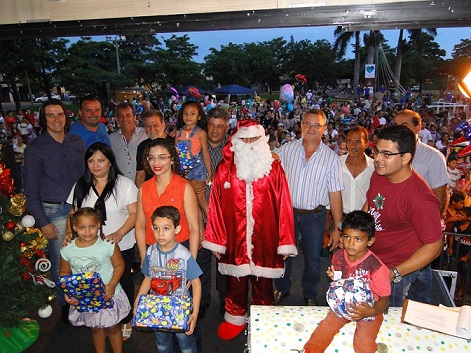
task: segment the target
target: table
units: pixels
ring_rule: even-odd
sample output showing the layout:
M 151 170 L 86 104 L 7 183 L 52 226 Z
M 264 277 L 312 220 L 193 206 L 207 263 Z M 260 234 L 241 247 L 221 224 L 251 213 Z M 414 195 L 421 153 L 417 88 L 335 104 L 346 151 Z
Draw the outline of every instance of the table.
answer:
M 329 307 L 279 306 L 267 306 L 251 305 L 248 332 L 248 352 L 253 353 L 302 353 L 304 344 L 309 338 L 317 325 L 327 314 Z M 384 316 L 384 320 L 377 338 L 378 352 L 384 353 L 417 352 L 445 352 L 458 353 L 471 352 L 471 341 L 420 328 L 400 322 L 402 308 L 389 308 L 388 314 Z M 325 352 L 330 353 L 354 353 L 353 346 L 353 336 L 355 328 L 355 323 L 349 323 L 342 328 Z

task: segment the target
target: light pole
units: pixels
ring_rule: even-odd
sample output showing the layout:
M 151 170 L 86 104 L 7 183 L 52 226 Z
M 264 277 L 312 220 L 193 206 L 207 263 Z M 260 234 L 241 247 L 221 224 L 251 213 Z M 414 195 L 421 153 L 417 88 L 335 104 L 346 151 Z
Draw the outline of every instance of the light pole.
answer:
M 106 37 L 106 41 L 111 42 L 113 42 L 115 47 L 116 53 L 117 71 L 119 75 L 121 72 L 119 56 L 119 44 L 120 42 L 124 42 L 126 41 L 126 37 L 125 36 L 121 36 L 115 35 L 114 38 L 112 36 L 108 36 Z

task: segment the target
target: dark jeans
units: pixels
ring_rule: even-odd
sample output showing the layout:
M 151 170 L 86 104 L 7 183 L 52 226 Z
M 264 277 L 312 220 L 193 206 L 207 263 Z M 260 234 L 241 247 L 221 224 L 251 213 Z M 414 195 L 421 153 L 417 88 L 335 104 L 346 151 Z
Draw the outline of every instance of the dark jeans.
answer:
M 204 248 L 200 248 L 198 252 L 197 262 L 203 272 L 200 278 L 202 285 L 202 301 L 201 306 L 208 307 L 211 303 L 211 289 L 212 267 L 212 263 L 213 255 L 211 251 Z M 226 290 L 226 276 L 222 275 L 217 269 L 218 261 L 216 261 L 216 287 L 219 297 L 219 302 L 224 303 L 225 296 Z
M 425 303 L 430 303 L 430 295 L 432 279 L 432 273 L 431 266 L 429 264 L 423 268 L 407 275 L 398 283 L 392 283 L 391 286 L 390 307 L 401 307 L 405 298 L 407 297 L 412 300 Z
M 185 333 L 174 333 L 174 334 L 166 332 L 155 332 L 155 336 L 156 338 L 155 342 L 159 353 L 175 353 L 174 348 L 173 337 L 177 338 L 179 348 L 181 353 L 197 353 L 196 341 L 195 340 L 195 335 L 193 334 L 189 336 L 185 335 Z
M 121 251 L 125 264 L 125 269 L 123 274 L 120 280 L 120 283 L 129 301 L 132 309 L 134 301 L 134 294 L 135 288 L 133 279 L 131 271 L 134 259 L 134 246 L 133 248 Z M 133 316 L 133 310 L 131 310 L 127 317 L 121 321 L 124 323 L 128 323 L 132 320 Z
M 70 204 L 52 204 L 43 202 L 44 211 L 51 223 L 55 225 L 58 230 L 58 239 L 54 240 L 49 240 L 48 247 L 49 255 L 49 259 L 51 262 L 51 274 L 54 282 L 57 283 L 59 278 L 60 258 L 60 251 L 65 234 L 66 228 L 66 223 L 70 208 Z M 62 306 L 66 305 L 63 292 L 56 284 L 55 290 L 56 298 L 59 304 Z
M 197 353 L 202 353 L 202 338 L 201 331 L 199 323 L 199 321 L 198 320 L 192 335 L 194 338 L 196 343 Z M 176 346 L 179 341 L 177 342 L 177 338 L 179 338 L 175 335 L 177 334 L 173 335 L 173 344 L 175 351 L 175 353 L 179 352 Z M 180 243 L 184 246 L 189 250 L 189 240 L 185 241 Z M 190 290 L 190 295 L 192 290 L 190 286 L 189 292 Z
M 305 299 L 316 299 L 318 292 L 318 287 L 320 280 L 320 270 L 321 262 L 320 258 L 323 242 L 324 231 L 326 219 L 326 211 L 325 208 L 317 212 L 305 214 L 294 213 L 295 235 L 298 247 L 299 238 L 300 236 L 302 248 L 304 252 L 304 269 L 302 279 L 303 295 Z M 275 280 L 275 287 L 280 291 L 285 293 L 290 291 L 292 283 L 291 278 L 292 264 L 293 258 L 288 257 L 285 262 L 285 273 L 283 277 Z

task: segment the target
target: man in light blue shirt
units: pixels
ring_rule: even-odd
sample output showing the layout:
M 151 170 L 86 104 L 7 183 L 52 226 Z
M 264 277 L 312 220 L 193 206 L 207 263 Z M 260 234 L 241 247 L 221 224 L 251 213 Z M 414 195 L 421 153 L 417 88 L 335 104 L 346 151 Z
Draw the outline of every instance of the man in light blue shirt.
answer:
M 320 258 L 326 221 L 326 206 L 330 205 L 331 213 L 335 226 L 329 240 L 330 251 L 334 249 L 339 245 L 340 230 L 336 227 L 341 221 L 343 214 L 342 197 L 341 192 L 344 188 L 339 157 L 327 146 L 320 141 L 326 129 L 326 116 L 322 110 L 312 109 L 305 113 L 302 123 L 302 138 L 282 146 L 278 152 L 289 184 L 293 206 L 295 229 L 295 235 L 298 241 L 300 235 L 304 254 L 304 269 L 302 279 L 303 294 L 306 305 L 317 305 L 318 286 L 320 279 Z M 279 303 L 283 298 L 288 296 L 291 288 L 291 280 L 292 258 L 288 258 L 285 263 L 285 276 L 275 280 L 275 304 Z
M 105 143 L 111 147 L 110 140 L 105 125 L 100 122 L 102 115 L 102 110 L 101 101 L 95 96 L 89 95 L 84 97 L 80 101 L 79 114 L 79 121 L 71 125 L 69 132 L 82 138 L 87 148 L 94 143 L 99 142 Z

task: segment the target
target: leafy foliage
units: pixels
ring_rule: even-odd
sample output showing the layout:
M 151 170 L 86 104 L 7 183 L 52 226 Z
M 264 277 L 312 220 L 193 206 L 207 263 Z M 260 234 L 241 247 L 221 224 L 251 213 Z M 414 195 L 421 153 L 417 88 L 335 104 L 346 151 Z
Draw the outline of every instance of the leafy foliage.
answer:
M 88 93 L 102 93 L 106 84 L 115 89 L 138 86 L 152 89 L 155 95 L 167 95 L 169 87 L 195 85 L 205 89 L 213 89 L 216 85 L 239 84 L 244 86 L 277 87 L 280 83 L 280 77 L 294 80 L 294 76 L 299 73 L 307 77 L 307 87 L 315 88 L 318 84 L 322 86 L 335 86 L 339 78 L 352 78 L 354 83 L 361 83 L 361 70 L 365 62 L 372 62 L 377 52 L 374 48 L 381 42 L 390 66 L 404 66 L 401 82 L 405 87 L 411 82 L 425 82 L 438 73 L 447 72 L 455 76 L 461 76 L 469 62 L 470 40 L 466 39 L 456 46 L 451 65 L 443 65 L 443 52 L 433 40 L 436 30 L 409 30 L 409 40 L 400 40 L 401 51 L 396 60 L 394 50 L 387 46 L 380 31 L 372 31 L 361 34 L 365 42 L 360 42 L 360 32 L 343 32 L 342 27 L 337 27 L 334 34 L 336 39 L 333 45 L 325 40 L 312 41 L 308 40 L 295 41 L 292 36 L 288 41 L 281 37 L 263 42 L 223 45 L 218 48 L 211 48 L 203 63 L 196 62 L 198 47 L 191 43 L 190 37 L 185 34 L 164 39 L 152 34 L 126 36 L 126 40 L 116 37 L 111 41 L 96 42 L 89 37 L 83 37 L 75 43 L 70 44 L 66 39 L 43 39 L 12 41 L 0 41 L 0 50 L 3 54 L 0 74 L 8 85 L 19 108 L 20 95 L 16 87 L 17 80 L 23 80 L 24 88 L 26 75 L 31 79 L 34 93 L 50 93 L 53 86 L 60 86 L 79 96 Z M 350 43 L 356 59 L 343 59 Z M 117 51 L 119 56 L 121 74 L 117 69 Z
M 414 35 L 411 35 L 410 40 L 405 45 L 405 52 L 403 56 L 401 80 L 408 85 L 418 82 L 420 86 L 427 80 L 433 77 L 436 73 L 437 69 L 443 62 L 443 58 L 446 54 L 433 39 L 432 35 L 421 31 L 419 32 L 414 32 Z

